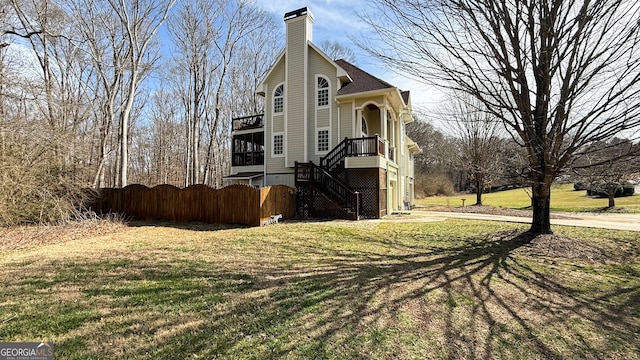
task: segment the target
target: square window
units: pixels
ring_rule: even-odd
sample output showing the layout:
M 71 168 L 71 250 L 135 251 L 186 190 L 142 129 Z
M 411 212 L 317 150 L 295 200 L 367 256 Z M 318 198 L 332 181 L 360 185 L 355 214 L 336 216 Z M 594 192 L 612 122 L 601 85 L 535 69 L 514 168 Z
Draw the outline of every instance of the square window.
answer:
M 318 107 L 325 106 L 326 106 L 329 104 L 328 93 L 328 89 L 320 89 L 318 92 Z
M 277 113 L 282 113 L 283 111 L 283 98 L 281 97 L 278 97 L 274 98 L 274 112 Z
M 319 130 L 318 133 L 318 152 L 327 152 L 329 149 L 329 131 L 327 130 Z
M 281 134 L 277 134 L 279 135 L 274 135 L 273 142 L 273 154 L 276 155 L 282 155 L 283 153 L 283 135 Z

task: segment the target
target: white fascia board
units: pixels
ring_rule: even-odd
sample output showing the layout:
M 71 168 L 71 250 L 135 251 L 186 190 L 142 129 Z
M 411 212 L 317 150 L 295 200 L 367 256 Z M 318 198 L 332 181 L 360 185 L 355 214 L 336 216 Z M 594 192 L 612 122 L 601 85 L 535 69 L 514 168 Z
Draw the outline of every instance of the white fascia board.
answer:
M 263 79 L 258 85 L 256 89 L 256 94 L 257 94 L 264 97 L 265 95 L 265 88 L 264 84 L 265 82 L 270 76 L 279 62 L 284 59 L 285 53 L 285 49 L 283 49 L 276 58 L 276 59 L 271 66 Z
M 392 88 L 386 88 L 384 89 L 373 90 L 369 91 L 356 93 L 341 95 L 339 95 L 335 97 L 338 101 L 346 99 L 355 99 L 365 97 L 385 95 L 389 95 L 392 90 Z
M 332 64 L 336 69 L 338 78 L 342 80 L 353 81 L 350 77 L 347 72 L 336 63 L 319 48 L 314 44 L 312 42 L 308 42 L 308 45 L 313 49 L 320 55 L 328 62 Z

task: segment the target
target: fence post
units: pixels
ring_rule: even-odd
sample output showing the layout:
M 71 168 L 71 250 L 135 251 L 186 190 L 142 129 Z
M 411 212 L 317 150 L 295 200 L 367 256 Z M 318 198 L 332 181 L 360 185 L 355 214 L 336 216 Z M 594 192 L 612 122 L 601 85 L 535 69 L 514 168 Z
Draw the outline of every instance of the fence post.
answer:
M 359 220 L 360 218 L 360 194 L 357 190 L 355 193 L 356 197 L 356 220 Z

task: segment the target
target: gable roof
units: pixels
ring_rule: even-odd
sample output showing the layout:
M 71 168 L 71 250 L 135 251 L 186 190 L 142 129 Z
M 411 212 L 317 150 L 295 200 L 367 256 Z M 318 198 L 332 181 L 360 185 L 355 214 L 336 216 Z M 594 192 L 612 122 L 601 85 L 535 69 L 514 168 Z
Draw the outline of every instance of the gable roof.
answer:
M 394 86 L 372 75 L 352 64 L 342 59 L 335 60 L 335 63 L 345 70 L 352 80 L 352 82 L 346 84 L 337 92 L 337 96 L 385 89 L 394 88 Z
M 338 77 L 343 81 L 347 81 L 337 92 L 337 96 L 354 94 L 379 90 L 390 89 L 394 89 L 400 96 L 405 105 L 409 105 L 410 91 L 403 91 L 385 81 L 380 79 L 343 59 L 333 60 L 329 57 L 320 49 L 312 43 L 308 41 L 308 45 L 329 62 L 337 67 Z M 256 93 L 263 96 L 265 95 L 263 85 L 266 80 L 279 62 L 283 60 L 285 56 L 286 49 L 282 49 L 276 60 L 272 65 L 264 78 L 259 84 Z

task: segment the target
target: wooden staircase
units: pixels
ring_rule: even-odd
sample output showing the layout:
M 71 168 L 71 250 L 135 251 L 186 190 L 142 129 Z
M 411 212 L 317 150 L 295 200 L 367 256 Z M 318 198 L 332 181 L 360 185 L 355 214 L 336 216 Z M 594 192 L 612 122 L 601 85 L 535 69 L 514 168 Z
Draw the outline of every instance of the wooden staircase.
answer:
M 373 137 L 353 138 L 346 138 L 342 141 L 321 159 L 319 165 L 309 162 L 295 162 L 295 184 L 299 194 L 296 196 L 298 216 L 303 217 L 324 217 L 354 219 L 360 219 L 362 215 L 362 201 L 361 194 L 348 186 L 344 181 L 345 173 L 345 159 L 349 157 L 372 156 L 385 156 L 386 142 L 378 136 Z
M 335 177 L 324 168 L 313 163 L 314 162 L 302 163 L 296 162 L 295 167 L 295 175 L 296 187 L 298 191 L 296 198 L 298 216 L 305 218 L 314 217 L 322 217 L 341 218 L 359 220 L 360 218 L 361 198 L 358 192 L 353 190 L 342 181 Z

